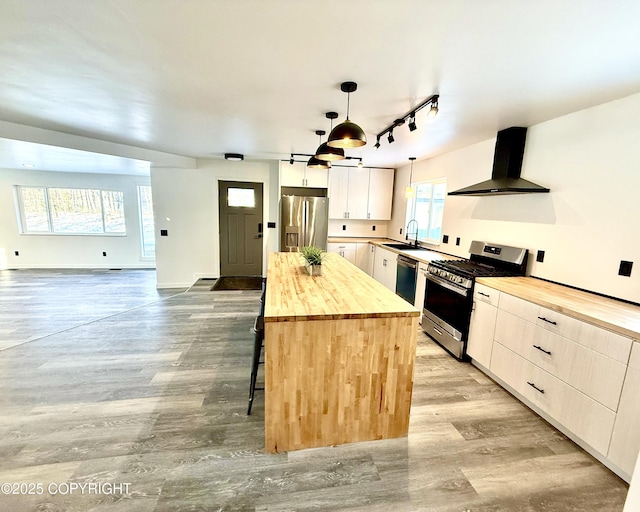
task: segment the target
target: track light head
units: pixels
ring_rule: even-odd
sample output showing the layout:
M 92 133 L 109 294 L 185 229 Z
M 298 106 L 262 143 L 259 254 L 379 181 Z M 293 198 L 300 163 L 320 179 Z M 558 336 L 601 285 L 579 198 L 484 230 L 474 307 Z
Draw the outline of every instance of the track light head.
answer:
M 439 111 L 438 105 L 438 101 L 436 98 L 432 103 L 429 112 L 427 113 L 427 117 L 431 119 L 435 118 L 437 115 Z
M 376 144 L 374 146 L 375 149 L 378 149 L 380 146 L 380 135 L 378 135 L 376 140 Z
M 391 130 L 388 135 L 387 139 L 390 144 L 394 142 L 395 140 L 394 136 L 393 135 L 393 130 Z
M 416 130 L 417 128 L 417 126 L 415 120 L 415 113 L 411 115 L 410 122 L 408 123 L 408 127 L 411 132 Z

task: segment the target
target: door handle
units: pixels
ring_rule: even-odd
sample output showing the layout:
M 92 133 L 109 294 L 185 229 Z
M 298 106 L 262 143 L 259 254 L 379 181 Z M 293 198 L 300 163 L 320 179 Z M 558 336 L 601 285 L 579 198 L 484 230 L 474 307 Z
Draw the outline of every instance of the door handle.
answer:
M 256 234 L 258 235 L 254 236 L 254 239 L 260 239 L 262 238 L 262 234 Z

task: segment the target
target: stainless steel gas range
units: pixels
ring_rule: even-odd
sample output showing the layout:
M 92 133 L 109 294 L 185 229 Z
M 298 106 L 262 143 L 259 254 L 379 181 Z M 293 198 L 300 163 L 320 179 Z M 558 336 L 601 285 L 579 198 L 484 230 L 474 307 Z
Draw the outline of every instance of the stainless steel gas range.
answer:
M 477 241 L 472 241 L 470 248 L 470 258 L 466 260 L 439 260 L 431 262 L 428 266 L 426 280 L 426 292 L 424 306 L 422 328 L 426 333 L 458 359 L 467 360 L 466 349 L 473 299 L 473 288 L 476 277 L 493 277 L 525 275 L 529 250 L 514 247 Z

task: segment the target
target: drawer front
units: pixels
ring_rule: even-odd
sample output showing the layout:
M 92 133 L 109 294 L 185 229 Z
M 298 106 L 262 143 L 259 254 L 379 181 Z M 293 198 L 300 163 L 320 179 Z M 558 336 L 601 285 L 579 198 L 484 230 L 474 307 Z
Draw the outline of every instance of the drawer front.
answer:
M 614 411 L 617 409 L 626 369 L 624 364 L 598 353 L 583 346 L 499 309 L 494 339 L 529 361 Z
M 607 453 L 615 419 L 615 413 L 589 397 L 526 360 L 502 345 L 496 342 L 492 350 L 491 370 L 495 375 L 503 380 L 529 401 L 565 427 L 602 454 Z
M 536 324 L 540 327 L 577 343 L 617 361 L 626 364 L 628 360 L 633 340 L 621 335 L 530 302 L 507 294 L 501 293 L 499 307 L 509 313 Z
M 504 310 L 516 316 L 535 324 L 540 306 L 505 293 L 501 293 L 499 308 Z
M 499 302 L 500 292 L 494 289 L 484 285 L 476 283 L 474 287 L 474 300 L 485 302 L 497 307 Z
M 329 246 L 332 252 L 345 251 L 356 251 L 357 247 L 357 243 L 339 243 L 333 242 L 327 245 Z

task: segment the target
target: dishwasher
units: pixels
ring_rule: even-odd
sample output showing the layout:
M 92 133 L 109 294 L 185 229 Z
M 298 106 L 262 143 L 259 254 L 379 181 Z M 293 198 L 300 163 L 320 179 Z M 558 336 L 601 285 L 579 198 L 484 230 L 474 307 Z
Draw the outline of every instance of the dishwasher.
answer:
M 416 287 L 418 268 L 418 261 L 403 255 L 398 255 L 397 264 L 396 294 L 403 298 L 411 304 L 413 305 L 415 300 Z

